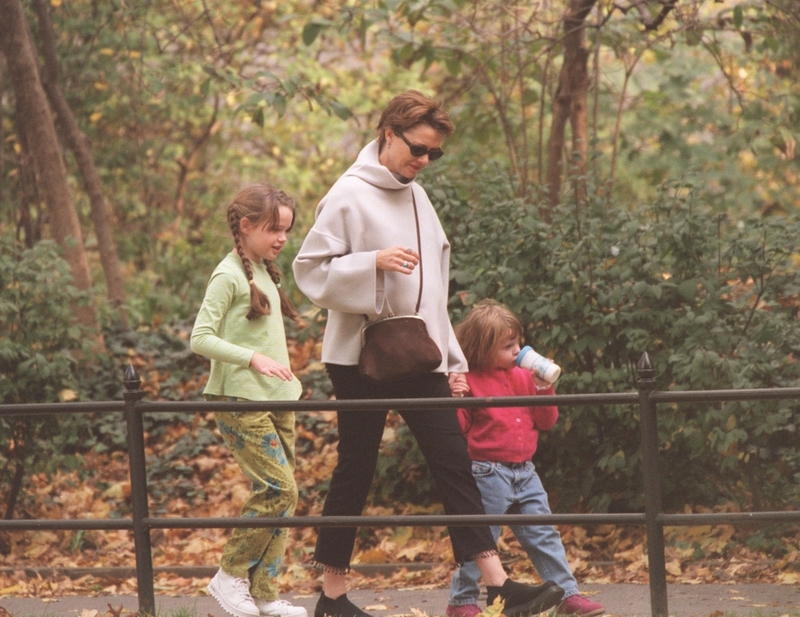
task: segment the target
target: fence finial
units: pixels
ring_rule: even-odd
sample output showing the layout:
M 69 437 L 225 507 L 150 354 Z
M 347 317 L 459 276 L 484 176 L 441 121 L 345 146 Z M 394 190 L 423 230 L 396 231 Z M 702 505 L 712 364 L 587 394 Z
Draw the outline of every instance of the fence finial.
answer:
M 638 389 L 643 390 L 651 390 L 655 389 L 655 378 L 656 370 L 653 366 L 647 352 L 645 351 L 640 358 L 637 364 L 637 373 L 638 377 L 637 384 Z
M 130 362 L 125 370 L 123 383 L 127 392 L 134 392 L 138 391 L 141 385 L 141 380 L 132 364 Z

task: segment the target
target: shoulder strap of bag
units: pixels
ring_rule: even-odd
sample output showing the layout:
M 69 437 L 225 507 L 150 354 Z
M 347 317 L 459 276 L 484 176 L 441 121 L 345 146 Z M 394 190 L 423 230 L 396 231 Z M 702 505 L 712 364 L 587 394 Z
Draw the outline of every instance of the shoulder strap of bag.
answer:
M 423 287 L 423 272 L 422 261 L 421 240 L 419 220 L 417 206 L 414 194 L 413 186 L 411 186 L 411 192 L 414 211 L 419 259 L 419 272 L 420 282 L 418 296 L 415 311 L 415 315 L 417 315 L 420 309 Z

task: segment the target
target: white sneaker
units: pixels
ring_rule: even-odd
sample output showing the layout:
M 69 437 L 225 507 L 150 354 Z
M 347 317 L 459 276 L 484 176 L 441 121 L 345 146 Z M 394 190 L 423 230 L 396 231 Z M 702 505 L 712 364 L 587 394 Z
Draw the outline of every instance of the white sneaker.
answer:
M 307 612 L 305 608 L 293 605 L 289 602 L 285 600 L 281 600 L 269 601 L 256 598 L 255 603 L 260 613 L 260 617 L 307 617 Z
M 235 617 L 260 617 L 260 613 L 250 593 L 250 583 L 248 579 L 237 578 L 226 573 L 220 568 L 207 587 L 209 593 L 220 605 L 224 610 Z

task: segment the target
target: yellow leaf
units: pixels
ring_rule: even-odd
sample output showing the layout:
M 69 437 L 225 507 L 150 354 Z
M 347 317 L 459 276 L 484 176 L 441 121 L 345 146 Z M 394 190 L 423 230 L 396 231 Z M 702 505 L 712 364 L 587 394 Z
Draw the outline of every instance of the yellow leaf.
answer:
M 400 548 L 404 547 L 412 536 L 413 531 L 411 527 L 399 527 L 395 529 L 395 530 L 390 539 L 396 546 Z
M 504 602 L 500 596 L 496 597 L 491 606 L 487 605 L 486 609 L 477 616 L 475 617 L 500 617 L 503 613 L 504 606 Z
M 184 547 L 184 553 L 191 554 L 196 554 L 200 555 L 208 552 L 209 548 L 207 541 L 203 539 L 199 538 L 194 538 Z
M 62 4 L 62 0 L 51 0 L 50 4 L 51 4 L 52 7 L 57 8 L 61 6 Z
M 798 563 L 800 560 L 800 550 L 792 550 L 777 564 L 776 569 L 781 570 L 785 568 L 790 564 Z
M 100 112 L 96 112 L 90 115 L 90 122 L 95 123 L 104 115 Z
M 113 56 L 115 52 L 114 49 L 110 48 L 102 48 L 100 51 L 101 54 L 108 56 Z
M 110 499 L 115 499 L 120 500 L 129 497 L 131 492 L 131 486 L 129 481 L 125 481 L 121 482 L 117 482 L 113 484 L 102 493 L 103 497 Z
M 94 86 L 96 90 L 98 90 L 103 91 L 108 90 L 108 85 L 102 82 L 95 82 Z
M 61 402 L 68 402 L 77 400 L 78 396 L 74 390 L 66 388 L 60 391 L 59 394 L 59 398 Z
M 682 573 L 680 562 L 678 560 L 674 560 L 666 563 L 665 568 L 667 572 L 675 576 L 680 576 Z
M 91 510 L 92 516 L 89 518 L 107 518 L 111 510 L 110 504 L 97 500 L 92 505 Z
M 379 549 L 372 549 L 362 552 L 357 558 L 359 563 L 366 564 L 383 564 L 388 563 L 388 557 L 385 552 Z
M 411 561 L 415 560 L 417 556 L 425 550 L 425 546 L 422 544 L 417 544 L 417 545 L 404 548 L 398 552 L 398 557 L 403 557 Z
M 780 584 L 790 584 L 794 585 L 800 582 L 800 574 L 793 572 L 783 572 L 778 575 L 778 580 Z
M 25 549 L 24 554 L 27 557 L 36 559 L 49 550 L 49 546 L 39 544 L 35 544 L 30 546 Z
M 624 562 L 641 562 L 644 558 L 644 551 L 642 545 L 637 544 L 637 545 L 626 551 L 619 551 L 614 554 L 615 559 Z
M 37 558 L 49 550 L 53 546 L 57 545 L 59 538 L 55 533 L 48 531 L 42 531 L 34 534 L 31 540 L 31 544 L 26 548 L 24 552 L 27 557 Z
M 734 414 L 731 414 L 727 420 L 726 425 L 726 429 L 729 431 L 733 430 L 736 426 L 737 422 L 736 418 Z

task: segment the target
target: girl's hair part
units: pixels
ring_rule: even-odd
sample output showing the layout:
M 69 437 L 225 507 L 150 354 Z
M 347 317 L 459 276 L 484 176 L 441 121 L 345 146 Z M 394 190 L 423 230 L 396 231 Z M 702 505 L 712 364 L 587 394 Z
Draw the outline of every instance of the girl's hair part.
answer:
M 267 183 L 258 183 L 246 187 L 239 192 L 227 208 L 227 221 L 233 237 L 235 250 L 241 259 L 250 288 L 251 307 L 246 316 L 249 321 L 271 313 L 271 306 L 265 293 L 255 284 L 250 259 L 245 255 L 241 242 L 241 220 L 246 219 L 253 225 L 262 225 L 275 230 L 280 223 L 280 207 L 290 208 L 292 215 L 292 222 L 289 229 L 293 226 L 295 218 L 295 201 L 283 191 Z M 296 322 L 300 321 L 300 315 L 281 287 L 281 271 L 274 262 L 264 259 L 263 262 L 270 276 L 278 288 L 282 313 Z
M 385 129 L 390 128 L 396 133 L 402 133 L 419 125 L 424 124 L 429 126 L 439 134 L 446 137 L 452 135 L 454 128 L 448 114 L 440 103 L 415 90 L 409 90 L 394 97 L 389 103 L 383 112 L 376 128 L 378 133 L 379 146 L 381 150 L 386 142 Z
M 474 307 L 465 319 L 454 328 L 457 339 L 467 360 L 470 370 L 488 370 L 494 367 L 498 350 L 510 335 L 521 337 L 523 333 L 523 327 L 519 319 L 504 305 L 493 300 L 483 300 Z

